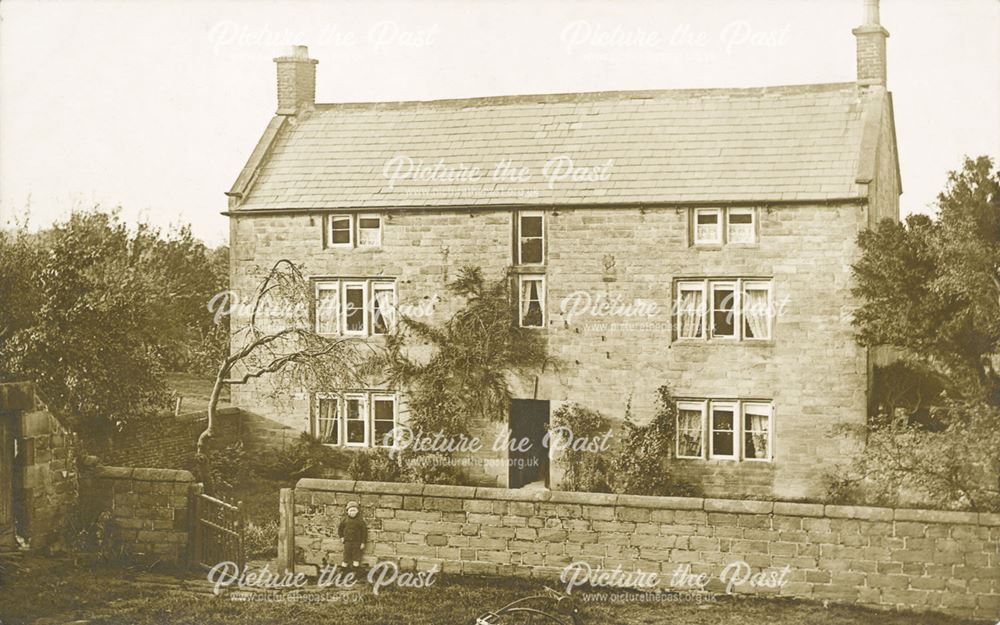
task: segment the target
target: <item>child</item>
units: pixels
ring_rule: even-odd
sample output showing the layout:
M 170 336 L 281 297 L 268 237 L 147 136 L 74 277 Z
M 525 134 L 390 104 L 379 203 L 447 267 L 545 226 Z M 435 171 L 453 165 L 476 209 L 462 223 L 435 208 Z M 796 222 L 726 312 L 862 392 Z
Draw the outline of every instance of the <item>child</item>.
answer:
M 339 523 L 338 534 L 345 544 L 341 566 L 347 568 L 349 561 L 354 569 L 359 568 L 367 535 L 367 528 L 365 523 L 359 515 L 359 506 L 357 502 L 351 500 L 346 507 L 347 516 Z

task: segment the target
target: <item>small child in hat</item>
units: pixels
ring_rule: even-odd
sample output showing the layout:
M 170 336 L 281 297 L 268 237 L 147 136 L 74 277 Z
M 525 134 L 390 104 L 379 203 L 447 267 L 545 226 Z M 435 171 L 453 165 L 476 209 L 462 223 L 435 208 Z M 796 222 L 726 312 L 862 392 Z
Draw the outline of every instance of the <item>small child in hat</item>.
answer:
M 344 550 L 341 566 L 347 568 L 349 562 L 353 568 L 359 568 L 367 536 L 367 527 L 364 521 L 360 516 L 359 506 L 356 501 L 349 501 L 346 508 L 346 515 L 339 524 L 338 533 L 344 544 Z

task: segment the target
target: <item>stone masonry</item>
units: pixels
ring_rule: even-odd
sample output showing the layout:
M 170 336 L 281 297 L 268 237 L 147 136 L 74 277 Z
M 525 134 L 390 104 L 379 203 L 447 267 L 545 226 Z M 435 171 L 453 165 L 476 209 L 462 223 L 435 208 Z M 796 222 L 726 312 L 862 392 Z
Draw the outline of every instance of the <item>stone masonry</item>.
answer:
M 116 524 L 120 530 L 126 553 L 132 558 L 178 565 L 187 562 L 191 521 L 189 517 L 190 500 L 196 485 L 194 476 L 188 471 L 180 470 L 99 466 L 84 474 L 81 486 L 81 519 L 94 521 L 103 511 L 110 511 Z
M 707 592 L 724 591 L 718 576 L 727 563 L 742 559 L 755 571 L 777 571 L 788 565 L 787 582 L 781 589 L 737 586 L 734 591 L 860 604 L 881 608 L 940 611 L 965 617 L 997 619 L 1000 615 L 1000 514 L 838 506 L 767 501 L 660 497 L 304 479 L 294 488 L 294 506 L 287 506 L 283 525 L 294 528 L 294 566 L 313 575 L 324 563 L 339 563 L 341 545 L 334 534 L 347 500 L 358 500 L 371 531 L 366 561 L 393 560 L 403 568 L 426 570 L 438 564 L 443 574 L 516 575 L 555 579 L 570 562 L 586 561 L 590 566 L 659 573 L 663 589 L 677 568 L 689 565 L 691 572 L 708 574 Z

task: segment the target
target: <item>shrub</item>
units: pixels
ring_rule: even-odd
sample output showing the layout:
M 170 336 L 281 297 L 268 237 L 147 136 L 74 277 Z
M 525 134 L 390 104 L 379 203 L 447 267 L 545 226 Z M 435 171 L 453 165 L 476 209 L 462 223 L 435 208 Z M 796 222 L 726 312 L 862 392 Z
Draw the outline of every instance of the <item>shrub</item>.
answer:
M 390 456 L 389 449 L 375 449 L 356 452 L 351 459 L 348 471 L 352 479 L 363 481 L 378 481 L 395 482 L 404 481 L 402 469 L 397 459 Z
M 258 473 L 265 478 L 284 481 L 290 481 L 310 477 L 320 477 L 326 469 L 347 468 L 344 452 L 329 448 L 307 433 L 303 433 L 295 443 L 277 452 L 268 454 L 259 464 Z
M 695 494 L 691 487 L 678 481 L 668 470 L 665 462 L 673 458 L 676 422 L 676 401 L 667 386 L 658 388 L 658 403 L 655 415 L 648 424 L 641 426 L 634 424 L 627 411 L 625 420 L 623 441 L 612 462 L 613 486 L 615 491 L 623 494 L 669 496 L 679 496 Z
M 835 471 L 831 476 L 829 497 L 834 502 L 891 506 L 912 505 L 983 511 L 1000 511 L 1000 427 L 1000 408 L 976 401 L 950 402 L 931 411 L 936 429 L 927 429 L 918 424 L 883 425 L 887 420 L 877 420 L 861 432 L 867 436 L 866 448 L 851 464 Z
M 562 451 L 560 460 L 565 466 L 565 475 L 560 486 L 563 490 L 590 492 L 609 492 L 613 490 L 610 484 L 611 463 L 607 454 L 600 452 L 576 450 L 569 448 Z M 561 405 L 553 415 L 553 424 L 557 427 L 565 427 L 571 432 L 574 439 L 594 439 L 603 436 L 610 428 L 610 422 L 604 416 L 597 412 L 574 403 Z

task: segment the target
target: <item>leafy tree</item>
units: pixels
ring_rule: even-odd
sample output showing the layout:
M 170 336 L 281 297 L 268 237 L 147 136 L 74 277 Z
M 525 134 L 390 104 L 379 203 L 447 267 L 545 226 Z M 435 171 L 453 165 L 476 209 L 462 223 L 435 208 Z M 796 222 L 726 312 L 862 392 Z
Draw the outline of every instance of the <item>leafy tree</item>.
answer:
M 165 370 L 201 371 L 205 360 L 217 362 L 228 350 L 228 325 L 215 323 L 205 304 L 228 283 L 228 250 L 209 250 L 184 227 L 165 233 L 145 225 L 127 227 L 115 211 L 75 211 L 67 221 L 31 235 L 24 224 L 0 232 L 0 319 L 0 379 L 27 378 L 37 382 L 53 408 L 65 412 L 84 433 L 148 414 L 166 406 L 162 375 Z
M 156 355 L 155 319 L 144 292 L 145 280 L 127 228 L 114 216 L 96 212 L 74 214 L 69 220 L 36 238 L 45 245 L 27 279 L 13 280 L 12 302 L 29 301 L 36 309 L 14 321 L 15 332 L 0 347 L 7 376 L 26 376 L 39 384 L 51 407 L 78 421 L 74 425 L 82 431 L 124 422 L 163 403 L 162 369 Z M 18 247 L 31 242 L 22 237 Z
M 962 170 L 949 173 L 947 188 L 938 197 L 939 215 L 937 220 L 921 215 L 911 215 L 902 223 L 886 219 L 857 238 L 863 255 L 853 267 L 857 285 L 853 292 L 864 301 L 854 318 L 861 344 L 869 346 L 892 346 L 919 360 L 948 378 L 963 395 L 999 403 L 1000 379 L 993 364 L 1000 345 L 1000 175 L 994 169 L 991 158 L 966 159 Z
M 611 484 L 613 474 L 609 455 L 591 450 L 568 449 L 563 450 L 561 460 L 565 467 L 565 475 L 561 487 L 566 490 L 588 492 L 610 492 L 614 489 Z M 553 426 L 567 428 L 575 439 L 594 440 L 608 432 L 611 426 L 607 418 L 597 412 L 574 403 L 561 405 L 553 415 Z

